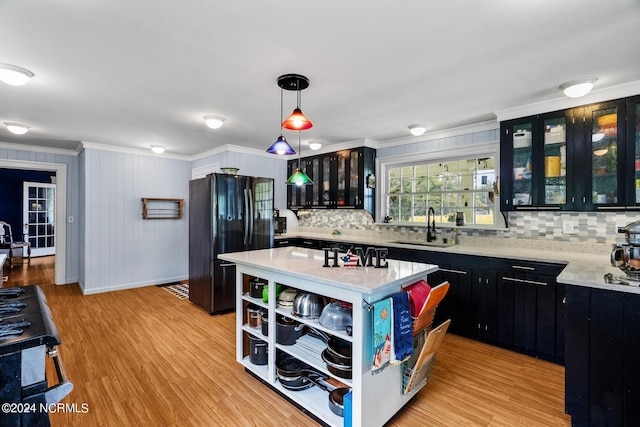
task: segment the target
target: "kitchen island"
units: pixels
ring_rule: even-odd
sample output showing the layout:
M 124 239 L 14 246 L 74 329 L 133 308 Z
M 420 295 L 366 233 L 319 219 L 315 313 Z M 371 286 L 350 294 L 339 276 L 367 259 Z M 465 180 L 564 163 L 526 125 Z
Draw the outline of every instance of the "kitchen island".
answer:
M 324 267 L 325 255 L 324 251 L 292 247 L 219 255 L 221 259 L 236 264 L 236 327 L 236 358 L 246 369 L 265 383 L 309 413 L 317 420 L 327 425 L 342 426 L 345 421 L 329 409 L 328 393 L 315 386 L 301 391 L 292 391 L 284 387 L 277 381 L 276 358 L 277 351 L 292 355 L 348 387 L 352 387 L 352 426 L 381 426 L 409 401 L 420 388 L 415 388 L 407 394 L 402 393 L 402 365 L 393 365 L 376 374 L 372 375 L 373 347 L 373 335 L 371 304 L 388 297 L 437 270 L 437 265 L 393 260 L 388 260 L 388 268 L 361 267 L 349 268 Z M 276 343 L 276 316 L 281 315 L 292 317 L 291 309 L 276 305 L 276 284 L 306 292 L 310 292 L 352 304 L 353 310 L 353 330 L 351 335 L 323 327 L 315 320 L 293 318 L 333 336 L 352 343 L 352 378 L 346 379 L 330 373 L 320 354 L 312 354 L 295 344 L 290 347 Z M 266 337 L 258 328 L 248 326 L 246 311 L 248 304 L 254 304 L 268 311 L 268 333 Z M 262 365 L 252 363 L 249 356 L 249 337 L 266 341 L 268 350 L 267 363 Z M 248 292 L 251 278 L 266 279 L 268 286 L 268 302 L 250 296 Z

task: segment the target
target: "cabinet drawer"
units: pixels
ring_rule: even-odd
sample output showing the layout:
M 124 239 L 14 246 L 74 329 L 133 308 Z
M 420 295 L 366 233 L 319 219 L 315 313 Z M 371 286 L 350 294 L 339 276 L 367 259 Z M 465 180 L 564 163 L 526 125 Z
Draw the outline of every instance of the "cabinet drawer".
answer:
M 557 277 L 567 264 L 559 263 L 550 263 L 518 260 L 514 259 L 503 259 L 493 258 L 489 260 L 489 266 L 491 269 L 495 269 L 518 272 L 518 273 L 535 274 Z

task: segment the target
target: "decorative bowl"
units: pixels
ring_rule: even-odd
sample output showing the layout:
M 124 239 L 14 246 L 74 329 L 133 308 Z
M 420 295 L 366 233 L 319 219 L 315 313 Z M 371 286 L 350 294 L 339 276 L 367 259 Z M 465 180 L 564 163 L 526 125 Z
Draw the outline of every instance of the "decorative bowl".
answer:
M 225 174 L 229 174 L 234 175 L 238 173 L 239 169 L 240 168 L 228 167 L 223 167 L 222 169 L 221 167 L 221 172 Z

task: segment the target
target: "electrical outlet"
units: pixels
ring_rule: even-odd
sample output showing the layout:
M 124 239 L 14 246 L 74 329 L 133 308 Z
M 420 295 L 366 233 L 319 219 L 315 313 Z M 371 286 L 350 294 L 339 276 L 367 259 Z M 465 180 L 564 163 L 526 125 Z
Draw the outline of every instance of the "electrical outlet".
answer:
M 574 226 L 573 221 L 565 220 L 563 220 L 562 223 L 562 230 L 563 234 L 573 234 L 574 232 Z

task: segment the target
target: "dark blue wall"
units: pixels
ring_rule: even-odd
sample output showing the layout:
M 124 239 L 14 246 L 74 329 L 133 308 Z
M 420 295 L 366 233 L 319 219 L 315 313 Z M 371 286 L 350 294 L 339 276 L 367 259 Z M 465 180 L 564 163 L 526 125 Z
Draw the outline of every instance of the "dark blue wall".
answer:
M 0 220 L 6 221 L 10 224 L 15 235 L 16 240 L 22 238 L 23 226 L 23 184 L 25 181 L 30 182 L 51 183 L 51 177 L 55 176 L 55 172 L 12 169 L 6 169 L 0 168 Z

